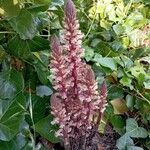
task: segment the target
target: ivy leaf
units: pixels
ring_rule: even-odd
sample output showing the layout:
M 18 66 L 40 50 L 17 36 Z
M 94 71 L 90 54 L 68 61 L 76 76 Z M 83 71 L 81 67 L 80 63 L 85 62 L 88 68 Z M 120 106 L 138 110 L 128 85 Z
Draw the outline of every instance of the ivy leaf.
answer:
M 126 103 L 128 104 L 126 104 L 128 108 L 133 108 L 135 103 L 134 97 L 128 94 L 126 97 Z
M 94 61 L 105 67 L 110 68 L 112 70 L 117 70 L 117 66 L 116 62 L 113 58 L 107 57 L 102 57 L 101 55 L 97 54 L 96 54 L 93 60 Z
M 105 56 L 112 57 L 118 56 L 118 53 L 112 50 L 112 49 L 108 43 L 106 42 L 100 41 L 102 42 L 99 42 L 96 46 L 95 48 L 94 46 L 94 51 L 98 53 L 99 54 L 101 54 L 104 58 Z M 94 39 L 93 42 L 94 44 Z M 96 39 L 95 40 L 96 42 Z
M 148 80 L 144 82 L 144 85 L 145 89 L 150 89 L 150 80 Z
M 8 42 L 8 47 L 7 48 L 9 53 L 13 55 L 18 57 L 27 58 L 31 55 L 29 46 L 28 45 L 27 41 L 23 40 L 18 36 L 14 37 Z
M 35 52 L 39 51 L 48 50 L 50 49 L 49 42 L 49 41 L 41 37 L 37 36 L 36 36 L 31 40 L 27 40 L 27 43 L 30 49 L 30 51 Z
M 42 85 L 44 86 L 40 86 L 36 87 L 36 94 L 41 97 L 48 96 L 52 94 L 53 92 L 48 86 Z
M 123 55 L 120 55 L 120 57 L 116 57 L 115 59 L 119 65 L 123 66 L 121 67 L 130 68 L 133 64 L 133 63 L 131 59 Z
M 25 9 L 22 9 L 19 14 L 18 16 L 13 18 L 9 21 L 13 29 L 20 35 L 21 39 L 31 39 L 35 36 L 38 31 L 38 29 L 37 29 L 40 22 L 39 18 L 35 16 L 33 16 L 30 12 Z
M 134 146 L 134 144 L 133 140 L 130 138 L 131 137 L 126 134 L 125 134 L 117 140 L 116 146 L 117 146 L 119 150 L 126 150 L 127 146 Z
M 127 150 L 145 150 L 143 148 L 135 146 L 127 146 Z
M 57 131 L 57 127 L 53 125 L 51 125 L 51 121 L 53 120 L 52 115 L 51 117 L 50 115 L 46 117 L 40 120 L 40 121 L 35 124 L 35 128 L 36 132 L 37 132 L 42 136 L 53 143 L 55 143 L 59 142 L 59 139 L 55 137 L 55 132 Z
M 113 25 L 113 29 L 117 35 L 122 35 L 120 34 L 124 33 L 124 28 L 119 24 L 115 24 L 117 25 Z
M 0 141 L 0 150 L 5 150 L 3 149 L 8 150 L 20 150 L 26 145 L 27 141 L 26 137 L 24 135 L 20 134 L 16 136 L 16 137 L 9 141 Z
M 84 58 L 85 58 L 87 62 L 91 60 L 92 60 L 92 59 L 94 55 L 94 50 L 91 48 L 87 46 L 84 46 L 85 51 L 84 54 Z
M 135 11 L 129 15 L 125 23 L 125 25 L 129 26 L 140 27 L 140 26 L 145 24 L 146 22 L 146 20 L 141 12 Z
M 14 85 L 6 80 L 5 81 L 5 77 L 4 79 L 0 74 L 0 92 L 1 90 L 0 95 L 0 99 L 5 99 L 13 97 L 14 94 L 16 90 Z
M 18 92 L 19 92 L 24 89 L 24 80 L 22 72 L 16 71 L 18 70 L 11 69 L 9 75 L 10 81 L 15 85 L 17 93 Z
M 7 48 L 9 53 L 16 56 L 16 57 L 25 58 L 25 59 L 32 55 L 31 52 L 35 52 L 44 50 L 48 50 L 49 48 L 49 41 L 43 38 L 35 36 L 32 40 L 22 40 L 19 36 L 15 36 L 17 37 L 13 37 L 8 43 L 8 47 Z
M 40 120 L 45 117 L 45 112 L 46 114 L 47 110 L 46 108 L 49 103 L 49 98 L 46 99 L 45 97 L 43 98 L 40 97 L 35 95 L 36 94 L 32 94 L 31 96 L 32 102 L 33 117 L 34 123 L 36 123 Z M 32 124 L 32 121 L 29 116 L 28 119 L 30 122 L 28 122 Z
M 131 73 L 134 77 L 138 78 L 139 74 L 141 74 L 145 75 L 146 73 L 144 70 L 143 66 L 139 65 L 135 66 L 131 68 L 130 69 Z
M 111 45 L 113 50 L 117 52 L 123 49 L 123 46 L 121 41 L 117 40 L 116 40 L 112 42 Z
M 127 86 L 128 87 L 132 90 L 133 89 L 132 80 L 126 76 L 122 76 L 124 77 L 120 80 L 120 82 L 123 86 Z
M 25 108 L 25 97 L 21 94 L 19 94 L 16 98 L 8 101 L 2 100 L 0 102 L 0 107 L 2 108 L 0 116 L 0 140 L 5 141 L 9 141 L 19 132 L 19 128 L 21 123 L 23 120 L 23 115 Z
M 110 88 L 108 92 L 108 98 L 111 99 L 123 98 L 124 96 L 124 91 L 122 90 L 123 89 L 116 86 L 115 87 L 113 86 L 111 87 Z
M 117 115 L 112 115 L 110 118 L 111 124 L 112 122 L 113 127 L 118 128 L 123 128 L 125 126 L 125 122 L 121 116 Z
M 18 92 L 24 88 L 24 80 L 22 74 L 22 73 L 12 69 L 13 70 L 6 71 L 1 73 L 0 76 L 0 99 L 3 99 L 12 98 L 15 93 Z
M 45 67 L 42 66 L 44 65 L 40 64 L 42 63 L 38 61 L 35 65 L 35 69 L 37 73 L 39 79 L 41 83 L 45 85 L 49 83 L 48 76 L 49 76 L 49 72 L 47 68 Z M 41 70 L 42 70 L 42 71 L 41 72 Z
M 128 134 L 128 136 L 135 138 L 146 138 L 148 135 L 147 131 L 142 127 L 138 127 L 138 125 L 136 121 L 134 120 L 136 119 L 130 118 L 126 120 L 126 134 Z

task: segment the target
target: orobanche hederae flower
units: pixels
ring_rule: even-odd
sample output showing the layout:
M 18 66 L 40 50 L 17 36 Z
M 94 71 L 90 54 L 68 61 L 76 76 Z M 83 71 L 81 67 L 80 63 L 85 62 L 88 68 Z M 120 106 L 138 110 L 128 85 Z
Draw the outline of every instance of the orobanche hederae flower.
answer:
M 87 149 L 88 141 L 94 137 L 103 114 L 106 104 L 106 94 L 107 92 L 106 85 L 103 83 L 100 90 L 98 88 L 97 82 L 96 82 L 94 73 L 90 66 L 83 60 L 81 58 L 85 50 L 81 47 L 83 35 L 79 29 L 79 22 L 77 19 L 75 6 L 71 0 L 67 0 L 65 5 L 64 12 L 63 37 L 60 38 L 63 39 L 63 42 L 60 42 L 59 38 L 54 35 L 51 39 L 51 50 L 52 48 L 50 68 L 52 73 L 52 80 L 53 86 L 56 91 L 51 97 L 51 112 L 54 116 L 53 124 L 59 125 L 59 129 L 55 134 L 63 140 L 64 144 L 72 149 L 75 142 L 77 148 L 73 149 L 79 149 L 80 146 L 83 149 Z M 88 145 L 92 147 L 92 143 Z M 81 145 L 78 143 L 82 143 Z

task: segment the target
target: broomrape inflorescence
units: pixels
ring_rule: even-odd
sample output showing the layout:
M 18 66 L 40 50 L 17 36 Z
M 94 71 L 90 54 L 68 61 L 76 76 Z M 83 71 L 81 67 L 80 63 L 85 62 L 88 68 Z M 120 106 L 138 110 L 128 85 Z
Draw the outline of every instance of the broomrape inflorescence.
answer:
M 106 94 L 107 92 L 105 83 L 104 85 L 103 83 L 100 92 L 98 89 L 97 83 L 95 79 L 94 73 L 90 66 L 85 63 L 81 58 L 84 51 L 81 46 L 82 42 L 83 35 L 79 29 L 79 23 L 76 17 L 76 10 L 74 5 L 71 0 L 67 0 L 65 7 L 64 20 L 63 43 L 60 43 L 58 38 L 54 35 L 51 39 L 51 48 L 52 50 L 50 67 L 52 72 L 53 78 L 53 84 L 56 91 L 51 97 L 51 104 L 52 114 L 54 115 L 54 119 L 52 123 L 59 125 L 59 129 L 56 134 L 58 136 L 63 139 L 66 145 L 70 143 L 70 139 L 78 139 L 78 138 L 86 135 L 93 127 L 97 126 L 100 122 L 102 116 L 106 105 Z

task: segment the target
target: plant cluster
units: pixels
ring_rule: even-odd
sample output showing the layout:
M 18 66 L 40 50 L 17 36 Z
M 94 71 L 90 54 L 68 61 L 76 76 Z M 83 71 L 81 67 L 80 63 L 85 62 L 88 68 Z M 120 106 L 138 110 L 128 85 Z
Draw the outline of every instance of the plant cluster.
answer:
M 51 103 L 52 113 L 55 117 L 53 123 L 59 124 L 60 129 L 57 131 L 56 135 L 63 138 L 66 145 L 70 143 L 70 138 L 77 140 L 85 136 L 86 138 L 90 135 L 87 135 L 95 126 L 98 127 L 105 109 L 106 103 L 106 85 L 103 83 L 102 87 L 100 92 L 99 92 L 97 84 L 95 80 L 94 72 L 92 71 L 91 67 L 81 60 L 82 51 L 81 42 L 83 36 L 79 28 L 79 24 L 76 18 L 76 10 L 74 5 L 71 0 L 67 0 L 65 7 L 65 13 L 63 37 L 63 42 L 64 43 L 60 44 L 59 40 L 56 36 L 52 37 L 51 41 L 51 46 L 52 52 L 50 68 L 51 68 L 53 75 L 53 80 L 54 88 L 57 92 L 52 95 L 51 99 Z M 80 147 L 76 149 L 81 149 Z M 85 147 L 84 149 L 89 149 Z
M 60 125 L 52 125 L 51 122 L 56 121 L 55 116 L 50 113 L 51 109 L 57 101 L 52 99 L 61 99 L 57 94 L 62 96 L 62 91 L 58 90 L 57 81 L 53 80 L 54 73 L 52 68 L 56 68 L 51 66 L 49 71 L 49 62 L 54 63 L 54 54 L 56 46 L 60 43 L 59 50 L 64 53 L 61 56 L 63 63 L 67 63 L 68 68 L 62 70 L 69 76 L 67 83 L 65 78 L 65 87 L 70 82 L 74 87 L 74 78 L 69 78 L 72 71 L 72 62 L 70 63 L 70 59 L 63 59 L 73 55 L 68 47 L 67 38 L 71 36 L 65 33 L 69 33 L 65 28 L 71 23 L 64 19 L 64 8 L 65 0 L 0 0 L 0 149 L 12 150 L 39 149 L 47 149 L 52 147 L 56 149 L 63 137 L 56 137 L 55 134 L 60 129 Z M 119 150 L 130 150 L 134 149 L 145 150 L 150 150 L 150 126 L 150 54 L 150 49 L 149 45 L 150 39 L 149 27 L 150 17 L 150 0 L 73 0 L 76 6 L 78 22 L 74 23 L 76 30 L 79 34 L 83 33 L 85 37 L 78 37 L 78 42 L 74 45 L 79 46 L 75 52 L 78 52 L 77 59 L 79 63 L 79 67 L 83 68 L 83 76 L 79 75 L 77 80 L 82 77 L 82 81 L 91 80 L 90 84 L 98 83 L 101 86 L 104 80 L 107 85 L 107 106 L 104 113 L 98 128 L 100 135 L 99 139 L 112 139 L 114 140 L 103 140 L 104 148 L 110 145 L 110 149 L 113 149 L 115 144 Z M 60 42 L 54 42 L 59 40 L 55 37 L 50 44 L 49 38 L 54 34 L 60 37 Z M 92 128 L 89 138 L 98 129 Z M 84 78 L 88 71 L 91 76 L 91 79 Z M 69 15 L 74 10 L 68 10 L 66 16 L 74 17 Z M 114 142 L 113 147 L 105 141 Z M 90 102 L 93 103 L 93 99 L 86 99 Z M 72 143 L 76 145 L 76 141 L 72 139 Z M 81 33 L 79 30 L 78 24 L 80 24 Z M 80 110 L 87 107 L 78 107 Z M 84 93 L 84 97 L 82 102 L 86 101 Z M 54 95 L 50 101 L 50 95 Z M 62 79 L 58 77 L 58 82 Z M 83 93 L 83 88 L 81 85 L 81 90 Z M 116 135 L 114 139 L 112 135 Z M 81 141 L 81 137 L 77 140 Z M 80 70 L 78 67 L 76 71 Z M 59 101 L 64 102 L 62 99 Z M 62 23 L 63 19 L 65 23 Z M 51 102 L 52 106 L 49 106 Z

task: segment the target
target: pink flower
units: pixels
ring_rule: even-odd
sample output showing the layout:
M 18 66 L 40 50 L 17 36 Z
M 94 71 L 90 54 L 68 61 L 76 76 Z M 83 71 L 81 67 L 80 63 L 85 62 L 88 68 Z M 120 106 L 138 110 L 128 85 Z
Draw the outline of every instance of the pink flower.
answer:
M 82 42 L 83 35 L 79 29 L 79 23 L 76 17 L 76 10 L 74 5 L 71 0 L 67 0 L 65 7 L 64 29 L 64 33 L 63 38 L 64 44 L 59 42 L 59 40 L 55 35 L 51 39 L 51 46 L 52 52 L 50 65 L 53 77 L 53 83 L 56 93 L 52 95 L 51 100 L 51 105 L 52 113 L 54 116 L 54 120 L 52 123 L 58 124 L 60 128 L 56 134 L 64 140 L 65 144 L 67 144 L 70 138 L 78 138 L 78 137 L 86 134 L 88 130 L 92 129 L 95 125 L 99 123 L 103 114 L 106 104 L 106 99 L 107 93 L 106 84 L 102 84 L 101 91 L 98 90 L 98 86 L 95 80 L 95 76 L 93 71 L 91 67 L 84 62 L 81 58 L 84 51 L 81 46 Z M 94 121 L 96 117 L 98 121 Z

